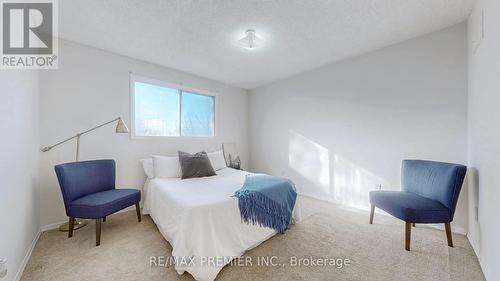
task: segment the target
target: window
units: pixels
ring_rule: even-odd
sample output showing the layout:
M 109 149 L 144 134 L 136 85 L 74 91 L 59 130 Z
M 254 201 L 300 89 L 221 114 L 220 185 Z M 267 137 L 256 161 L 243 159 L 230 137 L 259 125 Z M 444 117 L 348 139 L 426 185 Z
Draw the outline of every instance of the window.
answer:
M 156 136 L 167 137 L 185 136 L 188 137 L 212 137 L 215 133 L 215 97 L 211 95 L 203 94 L 199 91 L 189 90 L 186 88 L 134 76 L 131 79 L 132 101 L 132 128 L 133 136 L 144 137 L 152 137 Z

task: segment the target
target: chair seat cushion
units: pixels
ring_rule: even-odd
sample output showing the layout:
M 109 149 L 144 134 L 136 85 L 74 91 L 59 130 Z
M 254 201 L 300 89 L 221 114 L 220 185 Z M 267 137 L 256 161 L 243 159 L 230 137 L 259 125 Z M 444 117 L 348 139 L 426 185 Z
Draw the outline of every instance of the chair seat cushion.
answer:
M 69 216 L 78 218 L 89 219 L 94 219 L 101 218 L 140 202 L 141 195 L 139 190 L 133 189 L 114 189 L 95 193 L 81 197 L 71 202 L 69 206 Z
M 439 202 L 431 199 L 408 192 L 390 191 L 372 191 L 369 195 L 371 204 L 404 221 L 414 223 L 446 223 L 451 222 L 452 218 L 451 210 L 443 205 Z

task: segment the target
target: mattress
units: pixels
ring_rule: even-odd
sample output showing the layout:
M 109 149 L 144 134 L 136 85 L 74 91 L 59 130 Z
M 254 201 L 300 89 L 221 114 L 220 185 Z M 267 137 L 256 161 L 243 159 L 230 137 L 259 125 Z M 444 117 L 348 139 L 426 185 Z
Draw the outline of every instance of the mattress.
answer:
M 187 271 L 197 280 L 214 280 L 221 269 L 234 258 L 241 256 L 244 252 L 257 246 L 277 233 L 275 230 L 242 223 L 240 217 L 237 198 L 231 196 L 244 184 L 246 175 L 251 173 L 228 168 L 217 171 L 217 176 L 181 180 L 180 178 L 157 179 L 148 180 L 144 187 L 144 204 L 143 213 L 150 215 L 161 233 L 173 248 L 172 255 L 175 259 L 175 268 L 178 273 L 182 274 Z M 297 201 L 294 211 L 294 221 L 300 220 L 300 202 Z

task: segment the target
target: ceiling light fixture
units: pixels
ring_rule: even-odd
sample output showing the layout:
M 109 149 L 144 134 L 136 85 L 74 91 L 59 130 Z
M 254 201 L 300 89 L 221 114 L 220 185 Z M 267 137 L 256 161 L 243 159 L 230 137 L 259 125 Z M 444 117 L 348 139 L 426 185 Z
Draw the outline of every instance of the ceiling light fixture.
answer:
M 250 29 L 245 32 L 246 35 L 244 37 L 237 41 L 238 45 L 249 50 L 252 50 L 256 48 L 261 46 L 264 41 L 263 39 L 256 35 L 256 34 L 255 30 L 251 29 Z

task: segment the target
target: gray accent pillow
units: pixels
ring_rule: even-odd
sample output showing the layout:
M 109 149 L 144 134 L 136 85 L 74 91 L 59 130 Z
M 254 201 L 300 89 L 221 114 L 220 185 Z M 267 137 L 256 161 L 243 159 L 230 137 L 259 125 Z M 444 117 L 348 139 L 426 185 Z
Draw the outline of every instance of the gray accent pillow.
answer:
M 206 152 L 202 151 L 195 154 L 185 153 L 187 152 L 178 151 L 179 159 L 180 164 L 182 173 L 181 178 L 182 179 L 194 178 L 212 176 L 216 175 L 216 174 L 213 168 Z

